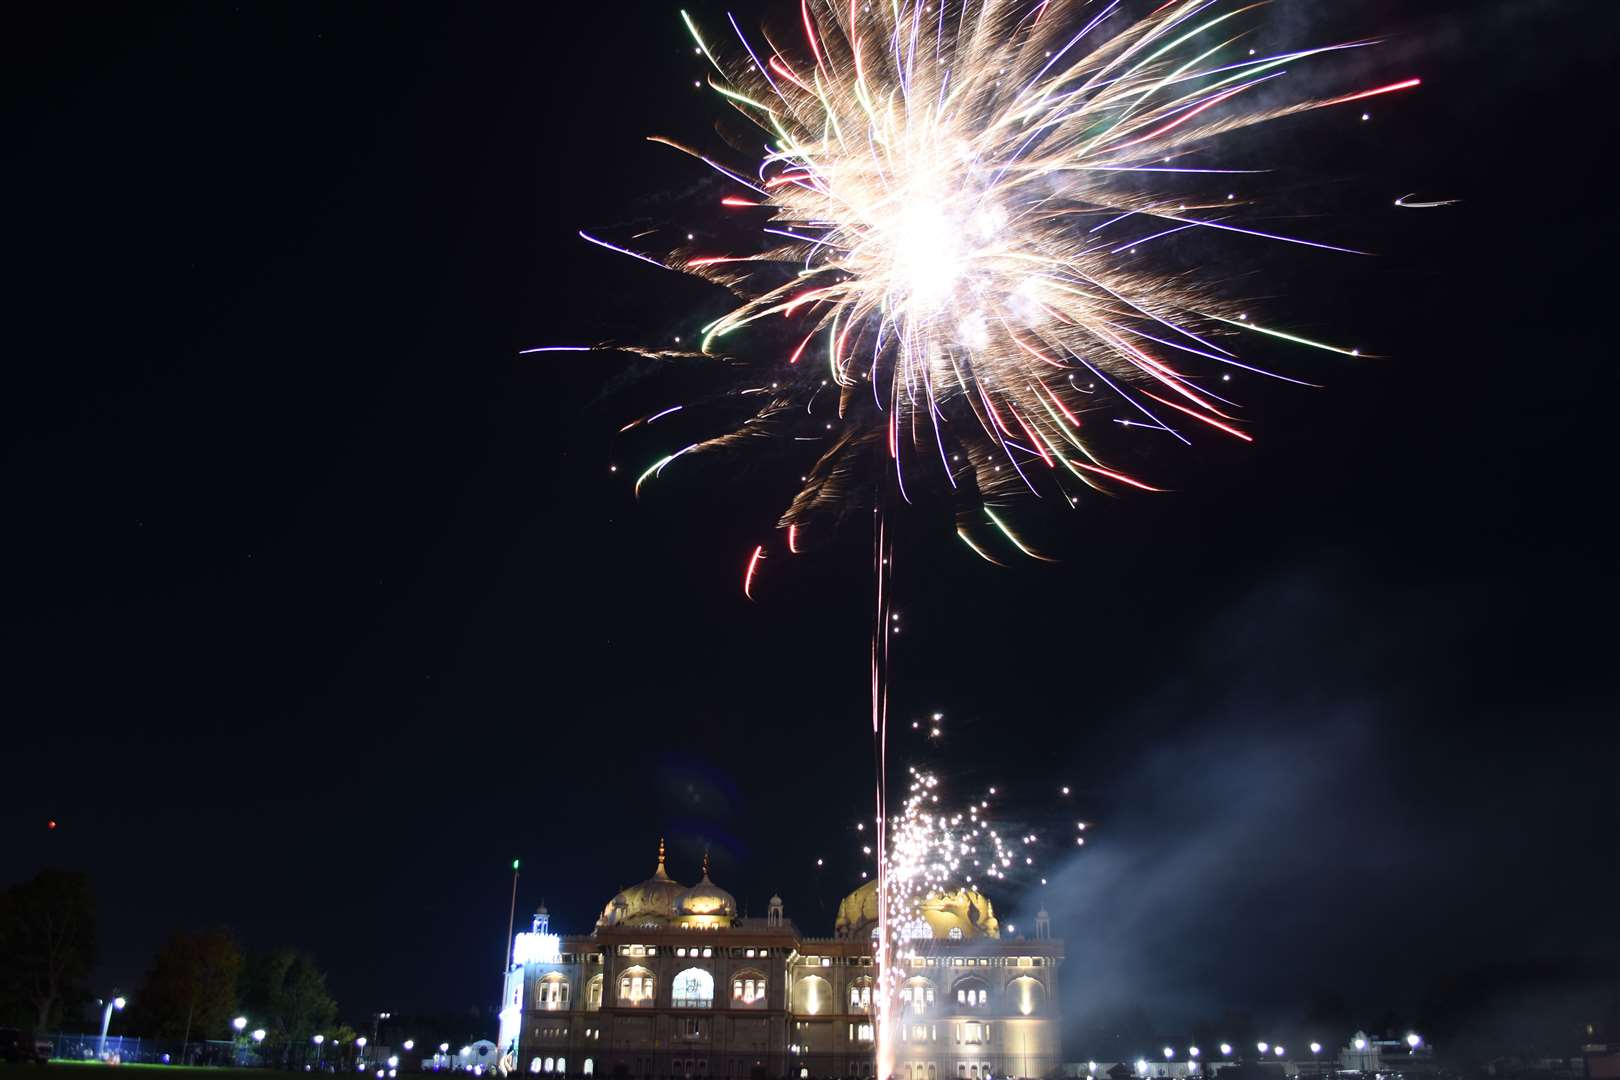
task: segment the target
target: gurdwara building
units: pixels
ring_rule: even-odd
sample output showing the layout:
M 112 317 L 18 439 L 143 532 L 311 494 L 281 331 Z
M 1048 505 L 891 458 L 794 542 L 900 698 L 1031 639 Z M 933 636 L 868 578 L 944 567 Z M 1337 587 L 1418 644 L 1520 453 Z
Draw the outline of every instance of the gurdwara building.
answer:
M 832 937 L 807 936 L 789 919 L 781 897 L 772 896 L 765 918 L 740 918 L 734 897 L 710 879 L 706 859 L 700 880 L 689 888 L 668 875 L 662 842 L 654 875 L 615 894 L 588 933 L 555 932 L 543 907 L 535 914 L 532 929 L 516 935 L 505 983 L 499 1043 L 525 1073 L 568 1077 L 800 1079 L 874 1076 L 874 945 L 877 916 L 876 882 L 869 882 L 841 901 Z M 895 1072 L 897 1080 L 983 1080 L 1053 1076 L 1061 1061 L 1056 979 L 1064 950 L 1041 911 L 1032 938 L 1003 936 L 989 899 L 972 888 L 930 896 L 904 931 L 905 947 L 896 963 L 902 994 Z

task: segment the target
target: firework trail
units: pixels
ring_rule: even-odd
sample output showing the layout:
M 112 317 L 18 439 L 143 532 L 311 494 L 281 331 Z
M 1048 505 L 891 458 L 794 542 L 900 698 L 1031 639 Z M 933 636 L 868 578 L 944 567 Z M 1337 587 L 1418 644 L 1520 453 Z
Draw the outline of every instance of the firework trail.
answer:
M 1005 508 L 1016 496 L 1056 497 L 1073 507 L 1087 491 L 1157 490 L 1106 462 L 1100 443 L 1126 436 L 1192 445 L 1204 438 L 1253 440 L 1236 404 L 1219 393 L 1223 373 L 1271 374 L 1241 355 L 1248 341 L 1274 340 L 1351 356 L 1358 352 L 1252 322 L 1206 267 L 1156 268 L 1165 237 L 1201 235 L 1231 243 L 1226 269 L 1259 242 L 1356 255 L 1353 249 L 1260 227 L 1261 202 L 1238 194 L 1258 171 L 1221 160 L 1218 137 L 1261 122 L 1413 88 L 1415 77 L 1327 97 L 1272 103 L 1297 67 L 1370 40 L 1262 54 L 1249 44 L 1258 3 L 1170 0 L 1133 22 L 1121 0 L 798 0 L 792 35 L 749 37 L 731 16 L 725 47 L 682 12 L 713 89 L 735 114 L 718 155 L 656 135 L 725 178 L 715 234 L 740 237 L 735 244 L 659 243 L 654 233 L 620 243 L 581 232 L 589 243 L 661 268 L 694 275 L 731 291 L 737 305 L 703 328 L 697 350 L 631 350 L 665 358 L 770 356 L 768 378 L 750 375 L 735 397 L 760 403 L 740 425 L 657 460 L 636 481 L 637 490 L 679 458 L 762 437 L 818 442 L 822 451 L 779 520 L 789 553 L 799 553 L 818 525 L 869 501 L 875 513 L 872 721 L 878 769 L 878 869 L 889 873 L 885 776 L 889 604 L 894 548 L 888 515 L 928 491 L 955 501 L 958 534 L 970 550 L 994 563 L 997 547 L 1044 558 L 1011 528 Z M 894 1056 L 886 993 L 878 1006 L 878 1077 L 887 1078 Z M 880 888 L 878 964 L 890 956 L 889 889 Z M 767 547 L 759 544 L 746 561 L 742 587 L 752 599 Z

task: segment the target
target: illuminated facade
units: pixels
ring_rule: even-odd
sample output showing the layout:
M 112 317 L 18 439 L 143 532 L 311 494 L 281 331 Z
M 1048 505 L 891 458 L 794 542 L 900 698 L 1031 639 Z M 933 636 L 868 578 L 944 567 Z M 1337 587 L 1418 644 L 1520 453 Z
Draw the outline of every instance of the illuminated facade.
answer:
M 556 1077 L 715 1078 L 746 1080 L 872 1077 L 876 884 L 870 882 L 842 901 L 832 937 L 807 937 L 786 917 L 781 899 L 773 895 L 765 918 L 741 918 L 734 897 L 710 881 L 706 861 L 700 881 L 689 889 L 667 875 L 662 843 L 654 876 L 613 896 L 590 934 L 553 934 L 543 907 L 531 931 L 518 935 L 506 983 L 499 1044 L 514 1049 L 520 1071 Z M 1064 952 L 1041 912 L 1033 939 L 1002 937 L 989 900 L 972 889 L 930 898 L 906 936 L 896 1080 L 978 1080 L 1055 1075 L 1061 1060 L 1056 980 Z

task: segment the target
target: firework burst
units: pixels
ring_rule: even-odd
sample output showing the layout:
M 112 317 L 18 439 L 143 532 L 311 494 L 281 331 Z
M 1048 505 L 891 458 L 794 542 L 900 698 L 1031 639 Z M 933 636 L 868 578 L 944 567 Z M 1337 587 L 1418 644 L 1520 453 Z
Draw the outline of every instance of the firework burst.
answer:
M 642 483 L 679 457 L 764 435 L 821 443 L 821 453 L 778 522 L 795 553 L 818 518 L 866 500 L 909 502 L 922 486 L 955 498 L 960 538 L 985 559 L 997 534 L 1022 555 L 1042 557 L 1011 530 L 1004 505 L 1018 495 L 1055 495 L 1074 505 L 1083 491 L 1156 490 L 1106 462 L 1097 445 L 1122 429 L 1143 429 L 1188 445 L 1205 436 L 1252 441 L 1219 376 L 1235 371 L 1270 375 L 1240 354 L 1244 333 L 1352 355 L 1357 352 L 1258 325 L 1198 267 L 1165 270 L 1148 261 L 1158 243 L 1182 232 L 1347 252 L 1352 249 L 1254 227 L 1255 201 L 1209 187 L 1257 170 L 1225 168 L 1213 150 L 1218 136 L 1267 120 L 1417 86 L 1416 78 L 1326 98 L 1271 104 L 1290 69 L 1364 41 L 1259 56 L 1240 17 L 1258 7 L 1201 0 L 1168 3 L 1133 24 L 1115 3 L 800 2 L 796 41 L 750 40 L 732 18 L 736 45 L 721 50 L 683 13 L 716 92 L 754 128 L 724 131 L 736 152 L 721 159 L 671 139 L 654 137 L 715 169 L 733 188 L 715 208 L 755 241 L 718 251 L 682 243 L 655 256 L 582 233 L 604 248 L 712 281 L 738 296 L 737 306 L 703 328 L 699 351 L 653 351 L 655 356 L 775 355 L 769 378 L 736 391 L 760 403 L 743 424 L 653 463 Z
M 702 329 L 697 349 L 629 351 L 671 359 L 723 355 L 769 365 L 730 392 L 749 409 L 744 422 L 658 458 L 636 479 L 637 492 L 679 459 L 758 437 L 818 443 L 819 455 L 778 521 L 789 553 L 802 551 L 818 522 L 870 501 L 877 514 L 871 716 L 880 778 L 877 794 L 880 970 L 896 946 L 890 903 L 900 916 L 939 871 L 939 821 L 918 824 L 912 805 L 894 823 L 891 853 L 884 789 L 891 541 L 881 510 L 938 492 L 954 502 L 960 539 L 992 563 L 996 546 L 1043 558 L 1010 527 L 1005 506 L 1017 496 L 1057 497 L 1074 506 L 1085 491 L 1157 490 L 1107 461 L 1102 444 L 1123 433 L 1189 445 L 1206 438 L 1253 441 L 1236 403 L 1221 394 L 1224 373 L 1270 374 L 1242 352 L 1256 338 L 1356 356 L 1356 352 L 1249 320 L 1246 310 L 1205 265 L 1163 266 L 1166 238 L 1199 236 L 1354 254 L 1353 249 L 1259 227 L 1264 204 L 1245 194 L 1257 170 L 1222 160 L 1220 137 L 1264 121 L 1410 88 L 1416 78 L 1309 100 L 1283 97 L 1291 70 L 1364 41 L 1264 54 L 1250 45 L 1256 3 L 1171 0 L 1132 22 L 1120 0 L 799 0 L 792 35 L 750 37 L 728 16 L 735 43 L 723 47 L 682 12 L 715 93 L 743 119 L 722 130 L 728 150 L 718 153 L 655 136 L 715 170 L 729 188 L 712 209 L 727 219 L 708 232 L 737 238 L 717 247 L 645 233 L 621 243 L 582 233 L 589 242 L 655 266 L 697 276 L 731 291 L 737 304 Z M 887 1078 L 894 1058 L 887 992 L 878 1003 L 878 1076 Z M 747 556 L 742 585 L 751 598 L 768 548 L 761 543 Z M 625 426 L 644 429 L 674 412 L 678 404 Z

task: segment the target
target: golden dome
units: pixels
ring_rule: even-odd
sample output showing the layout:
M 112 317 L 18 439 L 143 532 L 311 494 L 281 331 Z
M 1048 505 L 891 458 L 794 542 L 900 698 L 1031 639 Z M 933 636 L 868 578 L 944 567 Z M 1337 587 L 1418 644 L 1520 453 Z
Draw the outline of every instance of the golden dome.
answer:
M 972 887 L 931 893 L 922 900 L 914 914 L 891 911 L 891 920 L 920 919 L 933 939 L 953 939 L 952 930 L 960 931 L 957 937 L 966 940 L 982 937 L 999 938 L 999 926 L 990 900 Z M 872 879 L 848 895 L 840 904 L 835 923 L 835 934 L 840 937 L 854 938 L 870 934 L 877 924 L 877 882 Z
M 713 925 L 727 922 L 736 915 L 736 903 L 733 896 L 713 883 L 708 874 L 708 855 L 705 854 L 702 877 L 699 883 L 679 894 L 676 900 L 676 910 L 684 923 L 690 924 Z
M 676 900 L 685 891 L 685 887 L 668 876 L 665 866 L 665 848 L 661 839 L 656 870 L 651 878 L 622 890 L 608 903 L 597 923 L 599 927 L 622 925 L 667 925 L 677 914 Z

